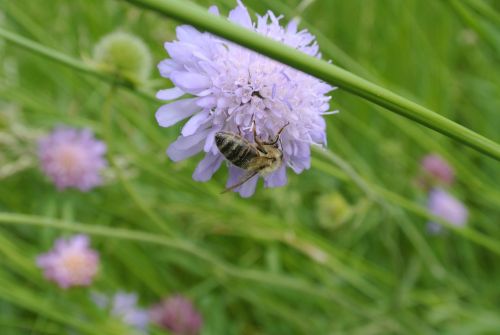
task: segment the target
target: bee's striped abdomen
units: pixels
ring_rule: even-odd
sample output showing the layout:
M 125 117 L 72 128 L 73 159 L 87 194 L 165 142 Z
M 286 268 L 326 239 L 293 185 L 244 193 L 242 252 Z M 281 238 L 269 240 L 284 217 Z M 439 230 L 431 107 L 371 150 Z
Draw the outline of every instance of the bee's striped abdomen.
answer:
M 251 160 L 259 155 L 256 149 L 252 144 L 242 137 L 232 133 L 228 132 L 218 132 L 215 137 L 215 141 L 219 151 L 223 154 L 226 159 L 236 166 L 245 169 L 247 168 L 248 164 Z

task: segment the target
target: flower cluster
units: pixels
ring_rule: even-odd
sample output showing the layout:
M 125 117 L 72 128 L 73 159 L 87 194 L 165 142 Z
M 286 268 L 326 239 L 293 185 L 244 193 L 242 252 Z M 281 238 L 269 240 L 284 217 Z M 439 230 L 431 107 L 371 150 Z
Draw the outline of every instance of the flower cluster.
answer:
M 437 154 L 430 154 L 423 157 L 421 161 L 421 169 L 424 174 L 419 183 L 424 189 L 428 190 L 428 196 L 427 207 L 430 213 L 447 221 L 456 226 L 461 227 L 466 224 L 468 216 L 468 211 L 465 205 L 444 189 L 443 186 L 451 186 L 455 179 L 454 170 L 447 161 Z M 428 222 L 428 231 L 433 234 L 438 234 L 443 231 L 443 227 L 439 223 L 433 222 Z
M 60 127 L 47 136 L 39 140 L 39 148 L 38 153 L 42 168 L 44 172 L 54 183 L 59 190 L 70 188 L 76 188 L 82 191 L 87 191 L 101 184 L 102 183 L 101 172 L 107 165 L 104 155 L 106 152 L 106 145 L 102 142 L 95 139 L 91 131 L 87 129 L 80 130 L 66 127 Z
M 214 142 L 215 134 L 220 131 L 239 133 L 253 143 L 252 124 L 255 120 L 257 136 L 264 141 L 273 138 L 284 125 L 288 125 L 281 135 L 281 148 L 283 152 L 283 165 L 276 171 L 264 177 L 265 187 L 277 187 L 287 184 L 286 167 L 298 173 L 310 167 L 310 145 L 326 145 L 325 121 L 323 115 L 328 114 L 330 98 L 327 94 L 334 88 L 316 78 L 211 34 L 199 31 L 192 27 L 184 25 L 176 28 L 177 40 L 164 45 L 171 59 L 163 60 L 158 67 L 161 75 L 174 83 L 174 88 L 159 91 L 156 97 L 166 101 L 183 98 L 163 105 L 155 115 L 160 126 L 169 127 L 184 119 L 189 118 L 183 127 L 180 136 L 167 150 L 168 156 L 174 161 L 180 161 L 201 152 L 206 154 L 194 171 L 193 178 L 198 181 L 208 181 L 221 165 L 223 158 Z M 229 20 L 244 27 L 315 57 L 321 57 L 314 36 L 305 30 L 298 31 L 298 21 L 291 21 L 285 28 L 280 25 L 281 17 L 277 17 L 270 11 L 253 22 L 246 8 L 238 1 L 238 6 L 229 13 Z M 234 190 L 244 197 L 253 195 L 259 175 Z M 243 171 L 230 165 L 228 185 L 234 184 Z M 219 16 L 217 7 L 211 7 L 210 12 Z M 189 99 L 182 96 L 189 93 Z
M 174 295 L 164 300 L 152 308 L 150 314 L 152 321 L 161 327 L 171 332 L 176 335 L 197 335 L 202 327 L 202 320 L 201 316 L 194 307 L 192 303 L 181 295 Z
M 97 252 L 89 248 L 89 240 L 87 236 L 83 235 L 77 235 L 67 239 L 60 239 L 56 241 L 52 250 L 37 257 L 37 265 L 44 270 L 44 274 L 47 279 L 56 282 L 60 287 L 65 289 L 74 286 L 87 286 L 91 284 L 92 280 L 98 271 L 99 263 L 99 257 Z

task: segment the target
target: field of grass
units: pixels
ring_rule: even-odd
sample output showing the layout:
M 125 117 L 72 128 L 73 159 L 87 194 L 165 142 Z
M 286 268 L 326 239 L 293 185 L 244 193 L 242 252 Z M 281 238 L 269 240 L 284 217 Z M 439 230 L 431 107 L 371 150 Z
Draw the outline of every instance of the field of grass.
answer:
M 251 198 L 241 198 L 235 193 L 222 194 L 228 173 L 224 167 L 208 183 L 193 182 L 192 175 L 201 155 L 174 164 L 165 154 L 165 149 L 176 139 L 183 124 L 161 129 L 153 116 L 161 103 L 153 97 L 156 91 L 172 85 L 154 68 L 140 90 L 115 87 L 97 74 L 92 59 L 94 45 L 105 35 L 118 30 L 134 34 L 147 44 L 155 65 L 167 57 L 162 43 L 176 39 L 175 28 L 180 23 L 121 0 L 0 0 L 0 334 L 133 334 L 133 330 L 95 305 L 90 292 L 113 294 L 119 291 L 138 293 L 140 307 L 147 308 L 173 293 L 188 297 L 203 317 L 202 335 L 271 334 L 362 334 L 500 334 L 500 162 L 340 89 L 331 92 L 331 109 L 341 113 L 327 116 L 328 151 L 313 150 L 312 168 L 296 176 L 290 169 L 286 187 L 264 189 L 260 183 Z M 300 26 L 316 34 L 324 59 L 410 99 L 494 141 L 500 142 L 500 2 L 495 0 L 245 0 L 250 12 L 263 14 L 269 9 L 284 15 L 283 22 L 299 16 Z M 104 174 L 105 184 L 86 193 L 75 190 L 58 191 L 40 169 L 36 141 L 60 125 L 92 129 L 97 138 L 106 142 L 109 165 Z M 54 240 L 77 233 L 89 234 L 92 247 L 100 253 L 100 271 L 91 286 L 64 290 L 45 279 L 34 259 L 51 248 Z M 445 233 L 431 236 L 425 227 L 433 217 L 426 208 L 428 194 L 417 186 L 422 156 L 438 152 L 456 171 L 456 181 L 448 190 L 469 209 L 468 225 L 460 229 L 446 224 Z M 58 61 L 4 40 L 2 30 L 49 48 Z M 200 6 L 217 5 L 224 16 L 237 2 L 230 0 L 198 0 Z M 147 334 L 168 334 L 152 324 Z

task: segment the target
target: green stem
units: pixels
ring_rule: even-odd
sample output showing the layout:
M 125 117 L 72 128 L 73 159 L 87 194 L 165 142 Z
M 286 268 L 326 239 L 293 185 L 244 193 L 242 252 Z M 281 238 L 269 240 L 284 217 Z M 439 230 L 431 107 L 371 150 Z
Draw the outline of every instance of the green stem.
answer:
M 500 145 L 430 110 L 392 92 L 384 88 L 374 84 L 343 69 L 314 57 L 306 55 L 297 50 L 265 37 L 214 15 L 208 15 L 206 10 L 197 5 L 182 0 L 125 0 L 181 21 L 185 22 L 223 37 L 305 72 L 381 106 L 455 139 L 479 151 L 500 161 Z
M 180 238 L 169 238 L 156 234 L 135 230 L 86 224 L 75 222 L 70 222 L 44 217 L 14 213 L 0 212 L 0 224 L 23 225 L 38 227 L 45 227 L 89 234 L 105 237 L 113 238 L 159 245 L 171 249 L 188 254 L 202 261 L 211 268 L 213 274 L 222 282 L 226 279 L 238 280 L 276 287 L 283 289 L 288 289 L 306 294 L 312 295 L 321 299 L 343 303 L 339 298 L 338 293 L 326 287 L 312 284 L 301 279 L 289 276 L 277 275 L 261 272 L 263 271 L 241 269 L 226 262 L 209 253 L 208 251 L 200 248 L 188 241 Z

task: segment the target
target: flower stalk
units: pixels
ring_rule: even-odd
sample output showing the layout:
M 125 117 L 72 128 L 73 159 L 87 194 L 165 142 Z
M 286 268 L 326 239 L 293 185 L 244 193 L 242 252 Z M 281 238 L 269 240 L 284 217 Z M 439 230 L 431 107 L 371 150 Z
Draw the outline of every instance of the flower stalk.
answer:
M 384 107 L 391 111 L 417 122 L 427 127 L 461 142 L 495 159 L 500 161 L 500 145 L 426 108 L 339 67 L 316 58 L 308 56 L 299 51 L 262 36 L 214 15 L 209 15 L 206 10 L 197 5 L 188 2 L 177 0 L 125 0 L 131 3 L 150 9 L 161 14 L 190 24 L 201 29 L 208 31 L 244 46 L 316 77 L 376 104 Z

